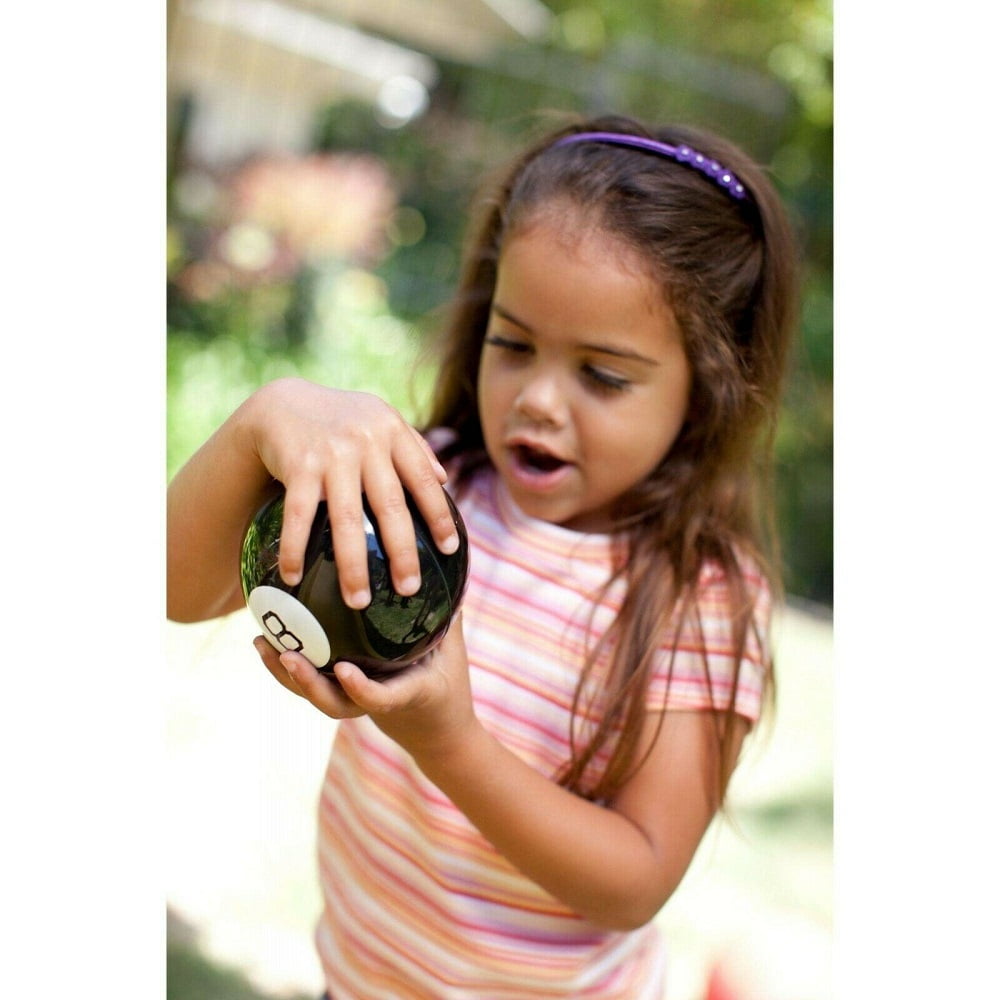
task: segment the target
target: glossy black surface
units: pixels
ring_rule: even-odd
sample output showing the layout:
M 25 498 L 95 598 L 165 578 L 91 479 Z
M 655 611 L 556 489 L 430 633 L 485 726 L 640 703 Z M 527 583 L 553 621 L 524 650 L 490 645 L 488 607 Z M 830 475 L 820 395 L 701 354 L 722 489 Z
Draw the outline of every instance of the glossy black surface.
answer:
M 284 494 L 264 505 L 251 522 L 245 537 L 241 557 L 241 581 L 245 599 L 256 586 L 274 586 L 296 597 L 317 618 L 329 640 L 332 652 L 329 663 L 316 665 L 328 671 L 337 660 L 348 659 L 375 677 L 400 669 L 425 655 L 441 640 L 461 602 L 468 579 L 468 543 L 465 525 L 449 496 L 448 500 L 460 539 L 459 550 L 450 556 L 439 552 L 421 515 L 408 496 L 407 501 L 414 523 L 422 582 L 417 594 L 405 598 L 392 588 L 388 562 L 373 514 L 365 501 L 368 560 L 372 602 L 360 612 L 350 608 L 341 599 L 325 502 L 319 505 L 307 545 L 303 580 L 293 588 L 282 582 L 277 567 Z

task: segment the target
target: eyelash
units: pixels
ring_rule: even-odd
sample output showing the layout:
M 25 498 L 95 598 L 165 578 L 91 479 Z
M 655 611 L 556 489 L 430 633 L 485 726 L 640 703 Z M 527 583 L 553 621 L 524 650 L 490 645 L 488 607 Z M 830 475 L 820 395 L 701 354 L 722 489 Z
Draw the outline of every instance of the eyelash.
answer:
M 525 353 L 530 349 L 529 345 L 523 342 L 512 340 L 493 334 L 488 334 L 484 340 L 485 344 L 518 353 Z
M 629 380 L 614 376 L 589 366 L 584 366 L 583 372 L 595 388 L 602 392 L 615 393 L 624 391 L 631 386 Z
M 591 388 L 599 393 L 612 394 L 623 392 L 630 387 L 631 382 L 627 379 L 612 375 L 590 365 L 584 365 L 580 371 Z M 527 354 L 531 349 L 530 345 L 520 341 L 512 340 L 493 334 L 485 336 L 484 343 L 491 346 L 517 354 Z

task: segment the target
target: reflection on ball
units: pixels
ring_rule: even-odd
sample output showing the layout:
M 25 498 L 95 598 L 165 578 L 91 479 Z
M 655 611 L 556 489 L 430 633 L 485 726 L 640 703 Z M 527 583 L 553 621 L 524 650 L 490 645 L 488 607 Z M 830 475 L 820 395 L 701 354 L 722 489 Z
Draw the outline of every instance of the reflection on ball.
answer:
M 438 551 L 427 525 L 409 497 L 407 503 L 414 522 L 421 577 L 421 588 L 412 596 L 399 596 L 392 587 L 388 562 L 374 516 L 364 501 L 371 603 L 360 612 L 347 606 L 341 598 L 325 502 L 319 505 L 306 548 L 303 577 L 298 585 L 290 588 L 280 577 L 277 566 L 284 501 L 283 493 L 264 505 L 252 520 L 244 539 L 241 558 L 241 582 L 247 604 L 271 645 L 278 650 L 298 650 L 319 669 L 330 672 L 336 660 L 351 660 L 372 677 L 382 677 L 423 657 L 442 639 L 462 601 L 468 577 L 468 538 L 461 516 L 446 493 L 461 544 L 451 556 Z

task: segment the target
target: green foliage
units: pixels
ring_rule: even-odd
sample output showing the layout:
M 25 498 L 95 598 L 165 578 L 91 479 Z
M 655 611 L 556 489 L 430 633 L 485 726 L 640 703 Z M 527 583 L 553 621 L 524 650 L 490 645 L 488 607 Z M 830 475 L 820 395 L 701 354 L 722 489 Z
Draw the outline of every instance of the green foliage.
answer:
M 833 397 L 832 374 L 832 293 L 829 273 L 817 272 L 805 278 L 802 333 L 776 441 L 777 511 L 783 551 L 785 583 L 789 592 L 815 601 L 830 602 L 833 594 Z
M 420 364 L 420 341 L 415 330 L 388 310 L 383 283 L 365 271 L 335 267 L 314 277 L 314 300 L 305 343 L 295 348 L 267 336 L 267 322 L 253 323 L 253 311 L 244 300 L 235 302 L 228 313 L 221 305 L 213 314 L 219 321 L 219 333 L 209 340 L 201 329 L 172 328 L 167 342 L 168 474 L 169 478 L 203 441 L 259 386 L 278 377 L 295 376 L 379 395 L 414 421 L 427 394 L 430 372 Z
M 212 962 L 203 952 L 192 944 L 180 943 L 169 943 L 167 950 L 166 1000 L 315 1000 L 315 997 L 300 993 L 279 995 L 263 992 L 254 986 L 241 971 Z

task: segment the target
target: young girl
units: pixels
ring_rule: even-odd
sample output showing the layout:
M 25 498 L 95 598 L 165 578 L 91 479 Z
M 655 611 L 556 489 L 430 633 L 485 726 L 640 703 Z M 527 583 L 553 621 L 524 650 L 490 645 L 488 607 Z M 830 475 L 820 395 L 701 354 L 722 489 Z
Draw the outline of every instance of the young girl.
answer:
M 380 683 L 343 661 L 331 681 L 299 655 L 255 645 L 278 682 L 340 722 L 320 801 L 318 861 L 325 904 L 316 941 L 332 1000 L 663 998 L 667 957 L 653 918 L 677 887 L 723 797 L 732 769 L 772 683 L 767 634 L 773 580 L 765 554 L 768 458 L 796 306 L 795 253 L 787 221 L 771 185 L 744 152 L 711 134 L 680 127 L 650 132 L 631 120 L 609 117 L 562 129 L 531 148 L 502 176 L 472 233 L 424 437 L 378 398 L 284 379 L 252 394 L 178 474 L 168 489 L 168 613 L 183 622 L 224 614 L 242 606 L 237 557 L 245 527 L 276 479 L 287 489 L 279 568 L 289 584 L 299 579 L 306 536 L 319 500 L 329 504 L 335 555 L 345 601 L 360 609 L 369 599 L 360 501 L 365 492 L 381 528 L 398 593 L 419 587 L 418 563 L 402 490 L 410 491 L 443 552 L 457 544 L 441 485 L 453 493 L 469 530 L 471 570 L 463 610 L 439 647 L 422 661 Z

